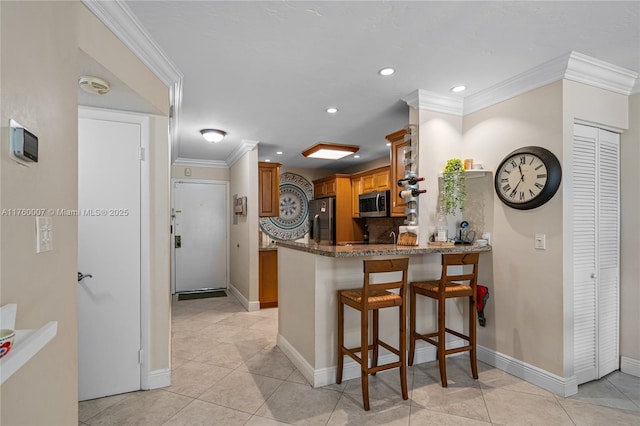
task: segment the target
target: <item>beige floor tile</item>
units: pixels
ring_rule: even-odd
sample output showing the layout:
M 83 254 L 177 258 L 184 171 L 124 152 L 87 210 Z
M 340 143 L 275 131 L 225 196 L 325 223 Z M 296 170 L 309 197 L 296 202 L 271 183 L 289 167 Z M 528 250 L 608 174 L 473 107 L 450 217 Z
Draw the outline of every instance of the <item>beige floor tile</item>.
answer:
M 479 382 L 482 390 L 487 391 L 493 389 L 498 389 L 515 391 L 550 397 L 554 395 L 554 394 L 544 389 L 529 383 L 517 377 L 511 375 L 501 370 L 495 368 L 479 372 Z
M 410 401 L 406 401 L 397 398 L 385 399 L 374 399 L 370 398 L 370 411 L 364 411 L 361 395 L 343 393 L 327 424 L 328 425 L 370 425 L 374 424 L 379 425 L 409 425 Z
M 400 404 L 403 400 L 402 395 L 399 369 L 392 369 L 378 373 L 374 376 L 370 375 L 368 381 L 370 404 L 372 400 L 394 401 Z M 353 395 L 355 399 L 361 401 L 362 406 L 362 382 L 360 377 L 346 381 L 345 393 Z M 413 376 L 408 374 L 407 379 L 408 395 L 410 399 L 413 386 Z
M 628 410 L 640 411 L 640 407 L 636 404 L 618 389 L 609 381 L 605 379 L 606 380 L 602 380 L 594 381 L 583 384 L 578 387 L 578 394 L 569 398 L 574 400 L 612 408 L 616 408 Z
M 232 369 L 225 368 L 201 363 L 192 361 L 189 361 L 172 371 L 171 384 L 166 390 L 175 393 L 195 398 L 199 396 L 208 389 L 224 377 L 231 373 Z
M 219 381 L 205 392 L 198 399 L 241 411 L 252 414 L 268 399 L 283 381 L 236 370 Z
M 250 359 L 263 349 L 262 345 L 251 342 L 226 343 L 216 341 L 212 343 L 211 349 L 201 354 L 195 358 L 195 361 L 207 364 L 233 369 L 237 368 Z
M 640 377 L 636 377 L 629 374 L 624 373 L 620 371 L 616 371 L 606 376 L 606 379 L 619 390 L 640 407 Z
M 485 422 L 489 422 L 490 418 L 483 397 L 483 395 L 478 383 L 470 377 L 462 376 L 458 375 L 461 379 L 448 378 L 448 388 L 442 388 L 439 376 L 435 377 L 425 374 L 414 374 L 413 390 L 412 395 L 412 411 L 423 408 L 439 412 Z
M 99 413 L 109 407 L 119 402 L 129 394 L 120 394 L 107 397 L 94 399 L 85 401 L 79 402 L 78 407 L 78 421 L 85 421 Z
M 518 392 L 494 389 L 483 392 L 485 402 L 488 409 L 491 420 L 494 424 L 512 426 L 527 425 L 539 425 L 543 426 L 552 425 L 556 426 L 573 425 L 573 423 L 565 411 L 555 397 L 548 397 Z
M 332 413 L 341 395 L 340 393 L 329 390 L 321 389 L 314 389 L 309 386 L 290 382 L 284 382 L 267 400 L 258 410 L 255 414 L 259 416 L 270 418 L 283 422 L 295 425 L 325 425 Z
M 236 425 L 240 426 L 245 424 L 251 416 L 250 414 L 213 404 L 198 400 L 194 400 L 183 409 L 162 425 L 165 426 L 194 426 L 199 425 L 203 426 L 218 425 L 232 426 Z
M 284 380 L 296 369 L 285 355 L 278 348 L 274 348 L 269 350 L 263 350 L 259 352 L 253 357 L 241 365 L 238 370 L 250 372 L 254 374 L 261 375 L 278 379 Z
M 482 426 L 491 425 L 491 423 L 460 416 L 440 412 L 422 408 L 415 408 L 412 406 L 410 418 L 410 424 L 413 426 L 429 425 L 448 426 Z
M 291 425 L 288 423 L 280 422 L 276 420 L 254 415 L 246 424 L 245 426 L 284 426 Z
M 210 308 L 212 309 L 207 309 L 199 312 L 191 318 L 195 320 L 204 322 L 208 324 L 214 323 L 218 323 L 234 315 L 234 312 L 221 312 L 214 308 Z
M 286 378 L 286 381 L 300 384 L 309 385 L 310 387 L 310 384 L 302 374 L 297 369 L 293 369 L 295 370 Z
M 274 333 L 275 336 L 278 330 L 278 317 L 265 317 L 267 318 L 262 318 L 258 321 L 249 327 L 249 328 L 253 330 L 257 330 Z
M 242 313 L 237 313 L 229 316 L 218 322 L 218 324 L 237 327 L 244 328 L 249 328 L 259 322 L 264 321 L 263 317 L 256 316 L 246 315 Z
M 84 422 L 94 426 L 133 425 L 159 425 L 165 422 L 179 411 L 190 403 L 192 399 L 187 397 L 162 390 L 154 390 L 150 391 L 138 392 L 129 394 L 119 402 L 109 407 Z
M 567 398 L 558 398 L 561 405 L 566 411 L 573 422 L 578 426 L 599 426 L 603 425 L 612 426 L 619 426 L 640 425 L 640 413 L 636 411 L 627 411 L 599 406 L 577 401 Z

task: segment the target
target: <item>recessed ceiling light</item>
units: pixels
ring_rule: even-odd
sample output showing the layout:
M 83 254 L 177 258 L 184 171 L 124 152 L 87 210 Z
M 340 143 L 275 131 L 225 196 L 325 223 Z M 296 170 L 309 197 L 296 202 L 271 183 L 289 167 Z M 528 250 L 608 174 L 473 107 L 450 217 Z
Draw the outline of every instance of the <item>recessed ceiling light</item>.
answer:
M 455 93 L 460 92 L 466 90 L 466 86 L 462 85 L 460 85 L 452 88 L 449 90 Z
M 389 76 L 394 74 L 395 73 L 395 69 L 391 67 L 386 67 L 379 70 L 379 74 L 382 76 Z
M 391 144 L 392 143 L 388 142 L 386 144 L 387 147 L 391 146 Z
M 326 112 L 330 114 L 334 114 L 338 112 L 338 109 L 334 107 L 331 107 L 327 108 Z
M 281 155 L 284 153 L 281 151 L 277 151 L 276 153 L 277 155 Z
M 272 160 L 268 159 L 263 160 L 266 162 L 270 162 Z
M 361 157 L 359 156 L 361 155 L 354 155 L 354 159 L 355 157 L 356 159 Z

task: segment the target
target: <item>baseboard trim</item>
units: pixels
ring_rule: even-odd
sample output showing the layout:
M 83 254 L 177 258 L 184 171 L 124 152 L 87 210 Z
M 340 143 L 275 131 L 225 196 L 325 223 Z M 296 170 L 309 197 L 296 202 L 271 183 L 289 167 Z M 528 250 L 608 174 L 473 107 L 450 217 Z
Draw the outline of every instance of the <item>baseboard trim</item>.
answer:
M 230 284 L 228 290 L 242 305 L 248 312 L 260 311 L 260 305 L 259 301 L 249 302 L 239 290 Z
M 640 377 L 640 361 L 629 357 L 621 356 L 621 362 L 620 366 L 622 372 L 632 375 L 636 377 Z
M 288 341 L 285 337 L 278 333 L 277 338 L 277 345 L 280 349 L 289 359 L 299 371 L 312 386 L 316 388 L 314 377 L 314 369 L 306 360 Z
M 477 356 L 479 360 L 490 365 L 535 385 L 545 389 L 560 396 L 567 397 L 576 394 L 578 390 L 577 385 L 577 380 L 575 375 L 567 378 L 561 377 L 524 362 L 503 354 L 478 345 L 477 348 Z
M 145 380 L 141 384 L 141 389 L 148 390 L 160 388 L 167 387 L 171 385 L 171 369 L 158 369 L 160 370 L 149 371 Z

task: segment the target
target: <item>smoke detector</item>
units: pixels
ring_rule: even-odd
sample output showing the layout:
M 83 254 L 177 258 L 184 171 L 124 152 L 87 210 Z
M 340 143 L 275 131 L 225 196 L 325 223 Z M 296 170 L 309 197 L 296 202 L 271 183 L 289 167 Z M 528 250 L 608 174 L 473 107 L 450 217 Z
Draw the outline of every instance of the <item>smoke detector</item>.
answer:
M 108 93 L 110 90 L 110 84 L 106 81 L 98 77 L 92 76 L 85 76 L 80 76 L 78 84 L 80 88 L 89 93 L 102 95 Z

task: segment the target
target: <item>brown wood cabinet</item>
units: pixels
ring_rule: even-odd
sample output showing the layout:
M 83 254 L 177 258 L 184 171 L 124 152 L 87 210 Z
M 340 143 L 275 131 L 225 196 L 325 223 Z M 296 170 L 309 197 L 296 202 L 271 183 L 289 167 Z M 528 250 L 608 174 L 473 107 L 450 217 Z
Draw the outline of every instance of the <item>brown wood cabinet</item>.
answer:
M 354 232 L 357 227 L 352 218 L 352 201 L 351 176 L 346 174 L 337 174 L 318 179 L 313 181 L 314 187 L 314 199 L 330 197 L 336 196 L 336 243 L 354 241 Z
M 391 216 L 397 217 L 406 216 L 405 209 L 407 207 L 407 203 L 403 198 L 399 197 L 399 191 L 396 189 L 398 180 L 404 178 L 404 172 L 405 168 L 404 159 L 405 157 L 404 148 L 409 146 L 409 142 L 404 140 L 407 132 L 404 128 L 400 130 L 390 134 L 385 137 L 391 144 L 391 162 L 390 185 L 393 187 L 391 199 Z
M 351 175 L 352 203 L 352 216 L 356 218 L 360 217 L 359 212 L 359 195 L 362 194 L 374 191 L 383 191 L 391 189 L 390 182 L 390 166 L 384 166 L 374 169 L 368 170 Z
M 259 253 L 259 296 L 260 308 L 278 307 L 278 267 L 277 250 L 261 250 Z
M 280 168 L 281 164 L 269 162 L 258 162 L 259 182 L 259 217 L 279 217 L 279 205 L 280 191 L 279 187 L 280 183 Z

